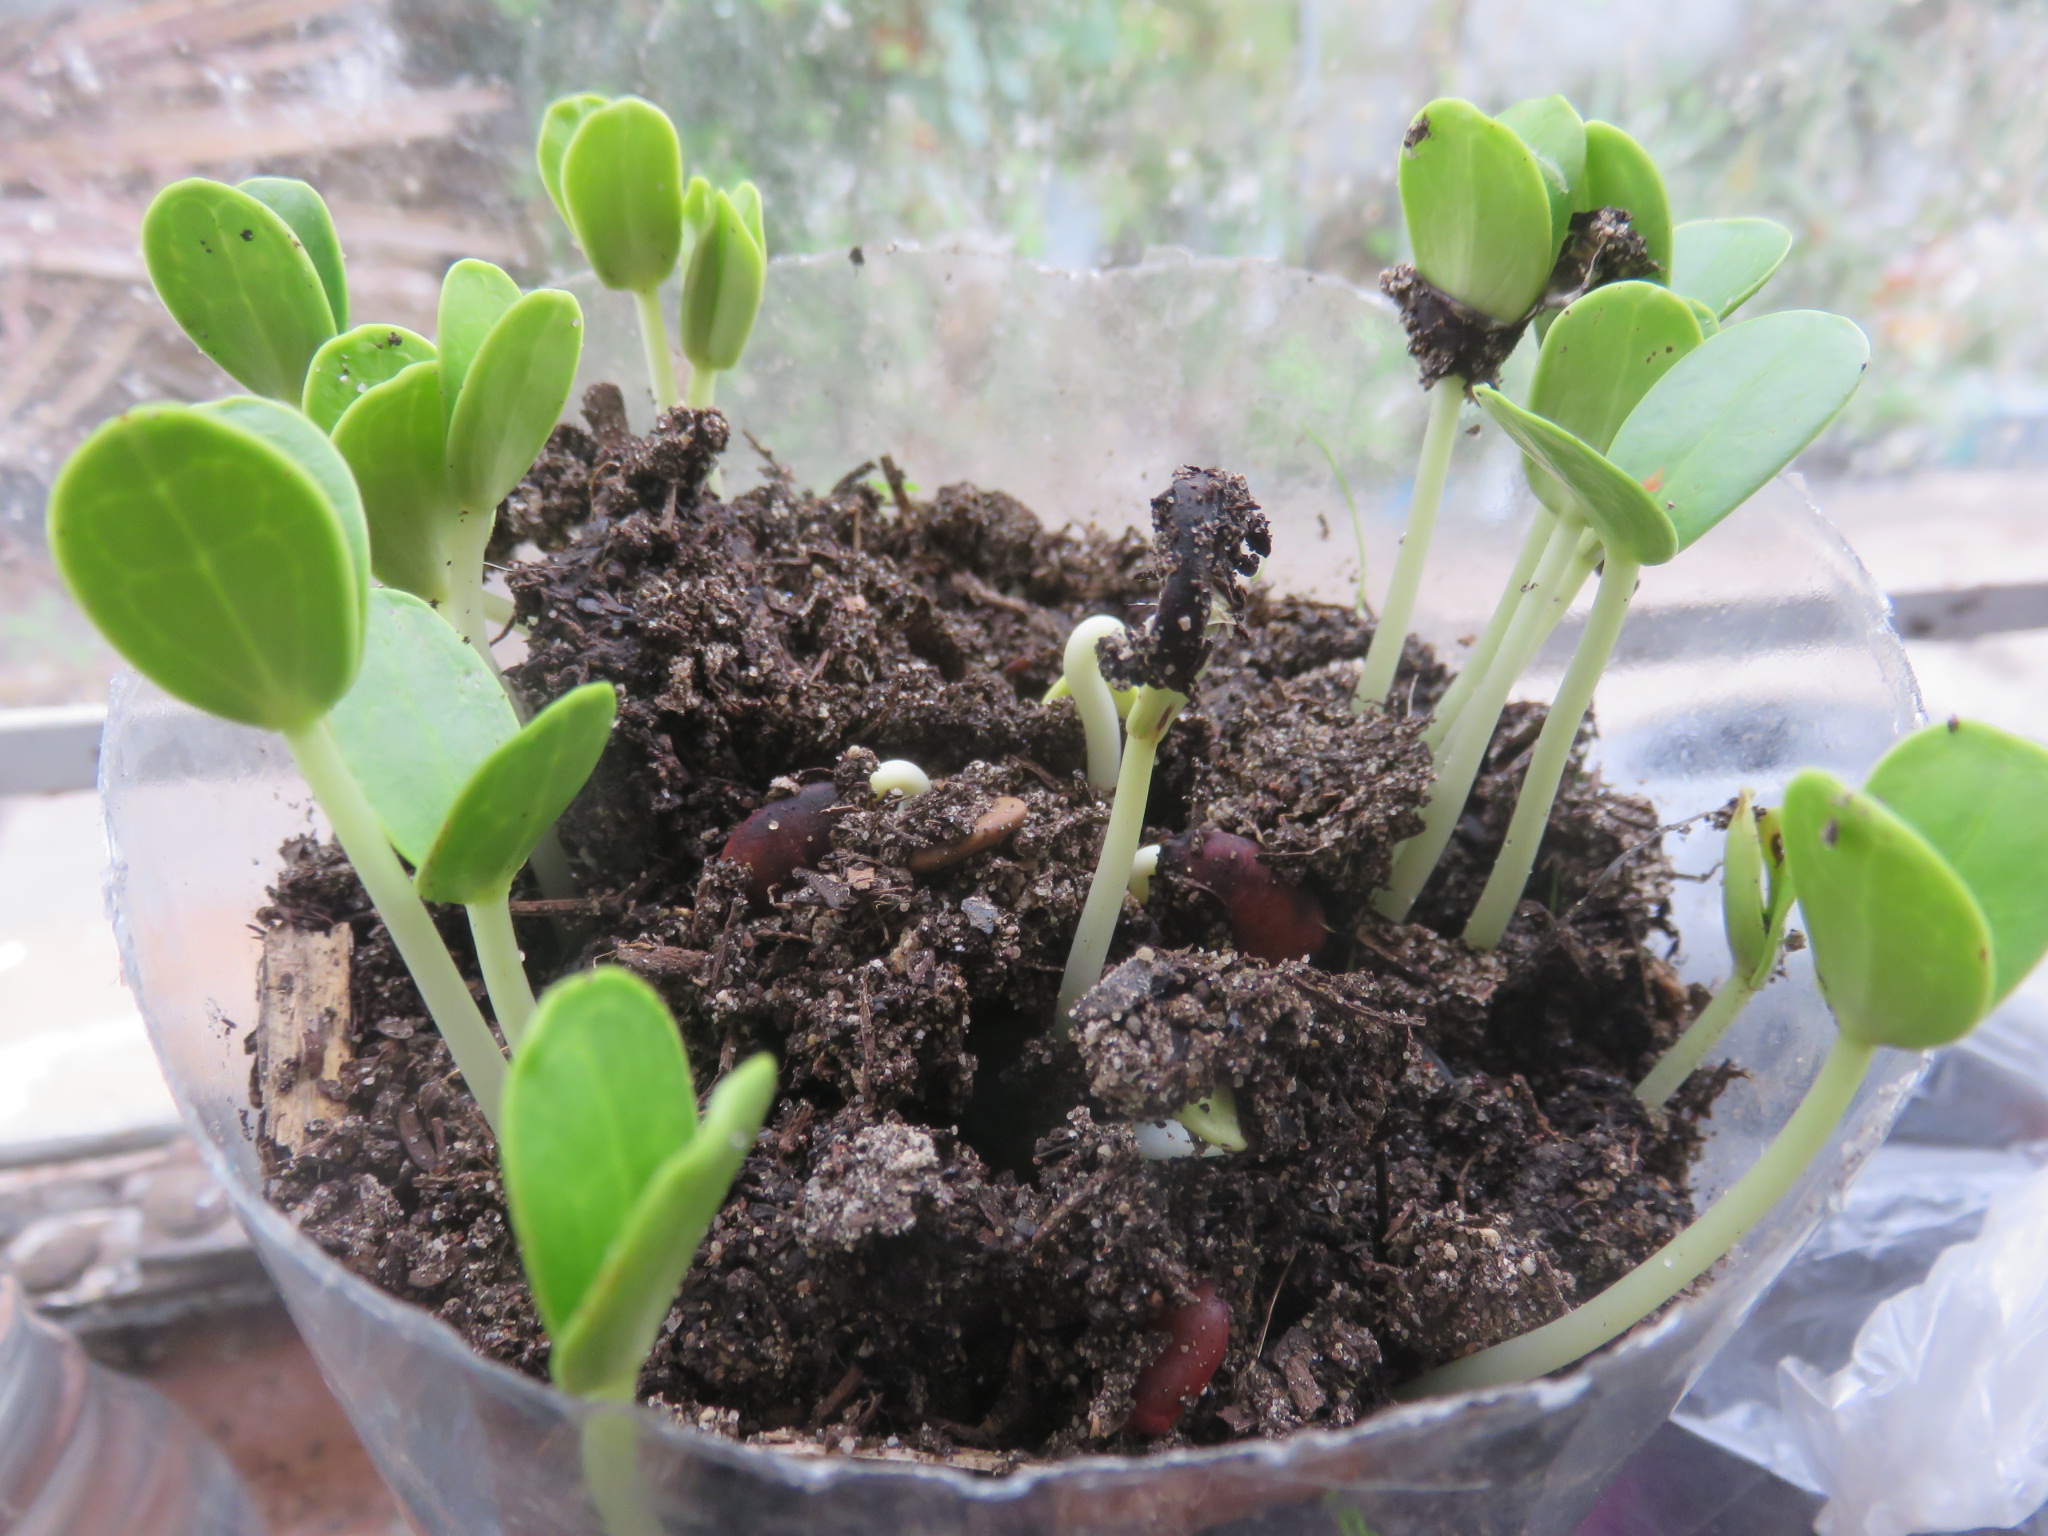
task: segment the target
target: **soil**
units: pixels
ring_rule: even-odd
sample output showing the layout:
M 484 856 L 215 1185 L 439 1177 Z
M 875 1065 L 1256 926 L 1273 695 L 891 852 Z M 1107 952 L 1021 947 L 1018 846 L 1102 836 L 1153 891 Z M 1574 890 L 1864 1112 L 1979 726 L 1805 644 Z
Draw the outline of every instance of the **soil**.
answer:
M 596 390 L 583 429 L 563 426 L 508 513 L 528 553 L 510 576 L 530 650 L 513 678 L 535 700 L 602 678 L 622 693 L 615 741 L 561 831 L 587 893 L 578 903 L 520 902 L 520 936 L 540 977 L 603 961 L 647 976 L 673 1008 L 701 1085 L 757 1047 L 781 1060 L 782 1098 L 698 1257 L 640 1382 L 641 1397 L 709 1430 L 754 1441 L 1006 1468 L 1040 1457 L 1267 1436 L 1357 1421 L 1420 1370 L 1545 1322 L 1641 1260 L 1691 1217 L 1685 1179 L 1714 1083 L 1654 1124 L 1628 1090 L 1695 1006 L 1665 960 L 1675 943 L 1655 811 L 1574 765 L 1523 908 L 1499 952 L 1475 956 L 1452 938 L 1498 847 L 1541 708 L 1511 709 L 1439 877 L 1410 925 L 1385 922 L 1366 906 L 1395 842 L 1417 829 L 1429 762 L 1417 716 L 1352 716 L 1348 700 L 1369 622 L 1256 584 L 1164 747 L 1147 810 L 1148 841 L 1210 828 L 1258 842 L 1269 870 L 1319 903 L 1330 934 L 1313 963 L 1242 955 L 1218 894 L 1170 859 L 1145 904 L 1127 901 L 1106 977 L 1063 1033 L 1050 1028 L 1062 966 L 1108 813 L 1084 780 L 1084 738 L 1071 704 L 1042 704 L 1072 625 L 1098 611 L 1141 624 L 1161 590 L 1153 548 L 1137 535 L 1052 532 L 1012 497 L 962 484 L 911 497 L 894 465 L 861 466 L 821 496 L 778 477 L 729 503 L 705 488 L 727 433 L 718 413 L 672 412 L 649 439 L 629 435 L 614 391 Z M 490 1137 L 347 866 L 331 847 L 291 845 L 267 924 L 354 930 L 352 1059 L 324 1089 L 334 1112 L 296 1149 L 270 1144 L 273 1197 L 315 1241 L 378 1286 L 441 1317 L 484 1353 L 539 1376 L 548 1356 L 509 1234 Z M 1163 1440 L 1130 1431 L 1133 1381 L 1160 1350 L 1160 1315 L 1210 1282 L 1229 1309 L 1229 1348 L 1209 1388 Z M 722 848 L 737 825 L 770 799 L 831 782 L 829 847 L 761 902 Z M 1250 1147 L 1227 1157 L 1141 1161 L 1133 1126 L 1229 1085 Z M 865 781 L 878 756 L 914 759 L 936 786 L 912 802 L 876 803 Z M 1396 695 L 1424 710 L 1448 675 L 1412 638 Z M 1022 823 L 982 852 L 961 851 L 999 798 L 1023 802 Z M 468 965 L 459 912 L 443 930 Z

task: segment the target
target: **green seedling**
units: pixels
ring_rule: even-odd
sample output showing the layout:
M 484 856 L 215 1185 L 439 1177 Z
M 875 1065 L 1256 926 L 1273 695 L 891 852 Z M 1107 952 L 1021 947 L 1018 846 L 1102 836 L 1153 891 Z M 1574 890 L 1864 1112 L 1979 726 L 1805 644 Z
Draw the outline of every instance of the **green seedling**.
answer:
M 764 1124 L 775 1094 L 775 1063 L 766 1053 L 752 1056 L 721 1078 L 699 1118 L 694 1080 L 675 1023 L 651 987 L 623 970 L 603 967 L 556 983 L 541 1000 L 530 1037 L 512 1068 L 499 1149 L 511 1222 L 537 1309 L 551 1340 L 550 1373 L 562 1390 L 605 1405 L 630 1405 L 639 1374 L 702 1240 Z M 585 1485 L 606 1529 L 620 1536 L 658 1532 L 636 1464 L 637 1428 L 629 1414 L 616 1410 L 591 1414 L 581 1426 Z
M 1822 990 L 1839 1026 L 1836 1040 L 1799 1107 L 1754 1166 L 1681 1234 L 1601 1294 L 1548 1325 L 1442 1367 L 1413 1384 L 1405 1395 L 1420 1396 L 1527 1380 L 1567 1365 L 1626 1331 L 1703 1275 L 1789 1191 L 1840 1124 L 1879 1047 L 1922 1052 L 1961 1039 L 2035 967 L 2048 945 L 2048 752 L 1986 725 L 1953 721 L 1907 736 L 1880 761 L 1859 793 L 1818 768 L 1805 770 L 1787 787 L 1782 812 L 1785 857 Z
M 501 1030 L 516 1055 L 534 1005 L 508 907 L 512 880 L 594 770 L 616 714 L 616 694 L 610 683 L 590 683 L 556 700 L 522 727 L 503 691 L 482 658 L 421 600 L 395 588 L 373 590 L 363 665 L 353 686 L 333 712 L 333 731 L 344 759 L 355 774 L 393 847 L 415 868 L 415 888 L 425 900 L 460 903 L 466 908 L 479 963 Z
M 489 263 L 463 260 L 449 270 L 441 294 L 438 352 L 403 366 L 356 397 L 333 424 L 333 440 L 361 486 L 375 577 L 434 604 L 488 661 L 489 626 L 483 588 L 484 556 L 499 503 L 519 482 L 545 445 L 571 392 L 582 346 L 582 316 L 573 295 L 547 288 L 522 295 L 508 276 Z M 421 345 L 401 340 L 377 366 L 388 367 Z
M 1552 186 L 1538 158 L 1513 128 L 1464 101 L 1446 98 L 1432 102 L 1410 123 L 1397 171 L 1404 219 L 1414 257 L 1412 273 L 1397 269 L 1382 282 L 1401 302 L 1431 398 L 1407 525 L 1353 702 L 1360 711 L 1382 703 L 1393 683 L 1427 559 L 1455 440 L 1459 404 L 1468 380 L 1493 377 L 1548 287 L 1559 247 L 1552 235 Z M 1446 320 L 1471 332 L 1473 341 L 1438 351 L 1435 336 Z
M 433 361 L 438 354 L 433 343 L 402 326 L 365 324 L 332 337 L 316 352 L 308 367 L 300 401 L 302 410 L 323 431 L 331 433 L 343 414 L 371 389 L 390 380 L 415 363 Z
M 729 192 L 704 189 L 703 200 L 690 213 L 696 233 L 682 295 L 682 347 L 693 368 L 687 402 L 694 408 L 708 408 L 714 401 L 717 375 L 738 366 L 752 332 L 765 285 L 767 253 L 761 196 L 751 182 L 743 182 Z
M 193 177 L 164 187 L 151 203 L 142 221 L 143 254 L 151 280 L 164 305 L 195 345 L 247 390 L 295 405 L 300 399 L 309 365 L 320 348 L 347 325 L 348 304 L 341 251 L 324 203 L 305 182 L 261 177 L 237 187 Z
M 1135 698 L 1127 717 L 1110 818 L 1062 978 L 1054 1027 L 1067 1030 L 1075 1003 L 1100 980 L 1142 842 L 1145 811 L 1160 741 L 1189 701 L 1212 645 L 1210 619 L 1218 593 L 1234 613 L 1245 600 L 1245 583 L 1271 551 L 1269 526 L 1239 476 L 1184 467 L 1152 505 L 1155 551 L 1166 572 L 1157 606 L 1145 625 L 1108 656 L 1104 654 L 1115 633 L 1098 626 L 1093 644 L 1068 648 L 1069 663 L 1109 662 L 1118 682 L 1135 687 Z
M 391 935 L 486 1119 L 497 1120 L 505 1068 L 500 1050 L 335 741 L 329 715 L 348 693 L 361 667 L 369 605 L 369 548 L 364 515 L 345 462 L 308 419 L 290 408 L 251 396 L 199 406 L 155 405 L 136 408 L 101 426 L 67 461 L 51 492 L 47 527 L 54 560 L 80 606 L 128 661 L 165 692 L 208 713 L 282 734 Z
M 765 1053 L 747 1058 L 720 1080 L 699 1119 L 694 1082 L 675 1022 L 649 985 L 621 969 L 601 968 L 559 981 L 544 994 L 507 1086 L 500 1141 L 503 1175 L 511 1220 L 537 1309 L 553 1343 L 549 1369 L 556 1384 L 576 1395 L 629 1403 L 637 1377 L 694 1254 L 764 1123 L 775 1092 L 775 1064 Z
M 1791 879 L 1785 864 L 1781 818 L 1776 811 L 1755 807 L 1750 790 L 1741 791 L 1727 830 L 1723 863 L 1723 924 L 1731 958 L 1731 971 L 1708 1003 L 1635 1090 L 1639 1100 L 1651 1108 L 1661 1108 L 1704 1059 L 1753 996 L 1769 983 L 1781 956 L 1793 895 Z
M 1838 413 L 1860 382 L 1869 347 L 1860 330 L 1844 318 L 1813 311 L 1789 311 L 1729 326 L 1681 357 L 1634 403 L 1604 453 L 1561 425 L 1515 404 L 1490 387 L 1476 392 L 1483 409 L 1566 490 L 1597 540 L 1602 577 L 1590 617 L 1530 758 L 1507 837 L 1464 936 L 1476 948 L 1496 946 L 1521 899 L 1576 732 L 1618 636 L 1643 566 L 1665 563 L 1698 540 L 1789 463 Z M 1445 743 L 1448 755 L 1425 812 L 1425 833 L 1401 849 L 1382 910 L 1403 916 L 1446 845 L 1477 763 L 1471 742 L 1492 727 L 1482 703 L 1498 710 L 1490 694 L 1475 697 Z
M 1066 642 L 1062 680 L 1066 687 L 1062 696 L 1071 697 L 1081 718 L 1086 739 L 1088 783 L 1100 793 L 1109 794 L 1116 789 L 1122 754 L 1122 717 L 1129 707 L 1120 708 L 1116 693 L 1103 675 L 1098 651 L 1105 642 L 1120 648 L 1128 639 L 1125 626 L 1112 616 L 1095 616 L 1078 624 Z
M 536 151 L 541 175 L 552 200 L 603 285 L 635 297 L 650 384 L 657 406 L 666 411 L 680 400 L 658 291 L 676 270 L 685 239 L 685 189 L 680 143 L 673 123 L 659 107 L 633 96 L 613 100 L 587 93 L 556 100 L 545 116 Z

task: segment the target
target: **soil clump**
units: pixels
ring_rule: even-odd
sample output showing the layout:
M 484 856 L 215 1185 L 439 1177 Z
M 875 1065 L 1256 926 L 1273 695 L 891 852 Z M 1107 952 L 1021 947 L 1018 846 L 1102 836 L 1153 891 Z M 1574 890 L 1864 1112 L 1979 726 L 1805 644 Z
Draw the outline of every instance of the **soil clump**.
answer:
M 1652 808 L 1574 766 L 1523 909 L 1501 951 L 1475 956 L 1453 939 L 1499 844 L 1540 708 L 1511 709 L 1418 922 L 1391 925 L 1367 907 L 1395 842 L 1417 830 L 1429 763 L 1418 718 L 1350 714 L 1351 682 L 1372 630 L 1352 612 L 1254 586 L 1162 752 L 1147 812 L 1148 842 L 1207 828 L 1252 840 L 1280 879 L 1314 897 L 1329 932 L 1313 963 L 1241 955 L 1219 897 L 1169 859 L 1145 903 L 1127 901 L 1106 976 L 1062 1032 L 1051 1027 L 1061 970 L 1106 823 L 1072 705 L 1042 702 L 1073 624 L 1097 612 L 1139 623 L 1161 591 L 1152 546 L 1139 536 L 1053 531 L 1004 493 L 955 484 L 919 500 L 865 464 L 820 495 L 779 476 L 727 503 L 705 488 L 727 433 L 717 412 L 671 411 L 648 439 L 627 433 L 615 391 L 598 390 L 514 495 L 507 518 L 528 552 L 510 575 L 529 654 L 511 676 L 537 702 L 601 678 L 622 696 L 614 742 L 560 831 L 586 893 L 577 903 L 515 902 L 535 981 L 594 961 L 628 966 L 655 984 L 676 1014 L 701 1087 L 756 1048 L 781 1062 L 781 1099 L 683 1286 L 639 1389 L 687 1422 L 742 1439 L 1006 1468 L 1031 1459 L 1350 1424 L 1420 1370 L 1545 1322 L 1641 1260 L 1691 1218 L 1685 1183 L 1708 1090 L 1654 1124 L 1628 1090 L 1693 1007 L 1670 966 L 1669 881 Z M 348 867 L 330 846 L 291 845 L 265 923 L 354 929 L 352 1061 L 324 1090 L 334 1111 L 297 1150 L 270 1145 L 272 1196 L 314 1240 L 384 1290 L 436 1313 L 486 1355 L 543 1375 L 548 1355 L 507 1224 L 491 1140 Z M 1133 1384 L 1160 1348 L 1159 1318 L 1206 1282 L 1229 1308 L 1229 1347 L 1209 1387 L 1162 1442 L 1130 1430 Z M 815 786 L 823 837 L 767 898 L 723 846 L 761 805 Z M 1133 1126 L 1228 1087 L 1250 1146 L 1229 1157 L 1143 1161 Z M 866 776 L 886 757 L 915 760 L 935 783 L 917 800 L 876 802 Z M 1411 639 L 1395 696 L 1423 709 L 1448 680 L 1429 650 Z M 458 912 L 443 927 L 464 965 L 471 963 Z

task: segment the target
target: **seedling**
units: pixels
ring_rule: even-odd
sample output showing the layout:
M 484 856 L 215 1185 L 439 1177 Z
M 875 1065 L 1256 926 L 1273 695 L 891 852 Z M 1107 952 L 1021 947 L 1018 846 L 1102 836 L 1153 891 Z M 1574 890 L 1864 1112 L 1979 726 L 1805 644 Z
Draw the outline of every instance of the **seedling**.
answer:
M 1108 826 L 1063 974 L 1055 1027 L 1066 1029 L 1074 1003 L 1100 979 L 1141 841 L 1147 798 L 1161 740 L 1190 697 L 1211 650 L 1210 616 L 1219 593 L 1233 613 L 1243 605 L 1246 581 L 1271 551 L 1269 527 L 1239 476 L 1184 467 L 1152 504 L 1155 551 L 1167 569 L 1158 605 L 1144 626 L 1111 655 L 1101 640 L 1094 649 L 1098 663 L 1107 662 L 1114 681 L 1135 687 Z
M 175 182 L 158 193 L 143 217 L 142 239 L 145 262 L 156 291 L 169 312 L 198 348 L 253 394 L 297 404 L 312 357 L 349 322 L 342 253 L 326 206 L 311 187 L 300 181 L 264 177 L 233 187 L 199 177 Z
M 140 406 L 101 426 L 67 461 L 51 493 L 47 527 L 54 560 L 80 606 L 128 661 L 167 693 L 214 715 L 281 733 L 394 941 L 484 1115 L 496 1122 L 504 1080 L 504 1058 L 337 744 L 329 720 L 361 670 L 369 600 L 369 531 L 346 463 L 308 419 L 290 408 L 251 396 L 205 404 Z
M 457 262 L 443 281 L 436 348 L 420 361 L 405 361 L 429 346 L 417 337 L 380 347 L 342 337 L 318 359 L 306 392 L 307 412 L 316 419 L 341 389 L 328 383 L 345 369 L 389 373 L 357 396 L 334 420 L 332 438 L 359 484 L 370 531 L 372 571 L 379 580 L 434 604 L 487 661 L 491 661 L 484 589 L 484 556 L 500 501 L 520 482 L 546 443 L 571 392 L 582 347 L 582 313 L 572 294 L 547 288 L 522 295 L 509 276 L 487 262 Z
M 1792 901 L 1792 883 L 1785 865 L 1781 818 L 1777 811 L 1754 808 L 1751 791 L 1743 790 L 1727 828 L 1723 861 L 1722 901 L 1724 930 L 1731 956 L 1731 971 L 1709 1002 L 1636 1089 L 1638 1099 L 1649 1107 L 1660 1109 L 1693 1072 L 1753 996 L 1770 982 L 1781 954 Z
M 703 189 L 701 233 L 696 236 L 682 295 L 682 346 L 693 367 L 687 401 L 693 408 L 709 408 L 714 402 L 717 375 L 738 366 L 758 314 L 766 277 L 767 253 L 761 197 L 752 182 L 742 182 L 730 191 Z M 692 185 L 692 203 L 700 196 L 697 185 Z
M 586 92 L 555 101 L 544 118 L 537 149 L 540 173 L 549 195 L 603 285 L 635 297 L 650 384 L 658 407 L 666 411 L 680 400 L 658 291 L 675 271 L 685 237 L 683 164 L 674 124 L 660 108 L 633 96 L 612 100 Z
M 362 668 L 351 690 L 333 711 L 333 729 L 343 757 L 360 782 L 391 844 L 416 869 L 415 886 L 424 900 L 464 904 L 498 1024 L 516 1055 L 534 1005 L 508 907 L 511 883 L 540 840 L 580 791 L 603 751 L 616 713 L 616 693 L 610 683 L 589 683 L 552 702 L 523 727 L 485 662 L 418 598 L 394 588 L 378 588 L 370 594 L 369 627 Z
M 905 802 L 930 791 L 932 784 L 930 778 L 918 764 L 904 759 L 891 759 L 880 762 L 868 781 L 872 792 L 878 799 L 887 799 L 893 796 Z
M 651 987 L 623 970 L 602 968 L 559 981 L 544 995 L 507 1087 L 499 1151 L 511 1221 L 535 1303 L 551 1341 L 550 1374 L 564 1391 L 603 1403 L 631 1404 L 639 1374 L 692 1260 L 766 1118 L 776 1089 L 774 1060 L 764 1053 L 747 1058 L 718 1081 L 699 1119 L 695 1083 L 675 1023 Z M 633 1456 L 636 1426 L 624 1415 L 601 1413 L 584 1424 L 585 1481 L 608 1529 L 622 1535 L 660 1529 L 647 1507 Z
M 1782 813 L 1785 856 L 1822 990 L 1839 1026 L 1835 1042 L 1798 1109 L 1752 1168 L 1681 1234 L 1601 1294 L 1548 1325 L 1440 1368 L 1413 1384 L 1406 1395 L 1421 1396 L 1529 1379 L 1562 1367 L 1610 1341 L 1684 1290 L 1729 1250 L 1789 1191 L 1838 1127 L 1880 1047 L 1922 1052 L 1961 1039 L 2034 968 L 2048 943 L 2048 750 L 1984 725 L 1953 721 L 1909 735 L 1885 754 L 1858 793 L 1822 769 L 1806 769 L 1787 787 Z
M 1081 718 L 1086 739 L 1088 783 L 1100 793 L 1110 794 L 1116 789 L 1122 754 L 1122 712 L 1109 682 L 1103 677 L 1099 652 L 1104 643 L 1118 648 L 1128 642 L 1126 627 L 1112 616 L 1095 616 L 1077 625 L 1066 643 L 1062 681 Z
M 1612 124 L 1584 124 L 1567 101 L 1555 96 L 1521 103 L 1493 120 L 1467 102 L 1444 98 L 1422 109 L 1404 139 L 1398 182 L 1415 262 L 1384 274 L 1381 287 L 1400 304 L 1425 389 L 1434 391 L 1407 524 L 1382 613 L 1354 694 L 1360 712 L 1382 703 L 1394 680 L 1425 567 L 1455 441 L 1458 406 L 1468 386 L 1493 380 L 1532 319 L 1607 282 L 1640 275 L 1658 280 L 1671 259 L 1672 233 L 1661 177 L 1640 145 Z
M 1562 424 L 1483 386 L 1475 392 L 1481 405 L 1567 497 L 1544 558 L 1551 562 L 1568 539 L 1574 546 L 1553 577 L 1540 570 L 1536 581 L 1555 595 L 1583 581 L 1591 557 L 1576 547 L 1586 529 L 1595 536 L 1602 574 L 1592 613 L 1533 750 L 1504 846 L 1465 932 L 1467 942 L 1481 949 L 1496 946 L 1521 897 L 1576 733 L 1621 628 L 1642 567 L 1667 562 L 1720 522 L 1796 456 L 1836 415 L 1859 383 L 1868 359 L 1867 341 L 1851 321 L 1816 311 L 1785 312 L 1727 327 L 1687 350 L 1675 312 L 1659 316 L 1642 299 L 1637 318 L 1677 359 L 1631 401 L 1628 388 L 1600 391 L 1612 370 L 1594 366 L 1584 375 L 1592 405 L 1627 402 L 1627 409 L 1588 410 L 1589 420 L 1616 422 L 1606 452 Z M 1404 917 L 1448 842 L 1509 688 L 1562 605 L 1554 602 L 1540 613 L 1525 599 L 1502 640 L 1499 653 L 1447 734 L 1422 833 L 1400 849 L 1380 910 Z M 1566 396 L 1583 393 L 1563 318 L 1544 345 L 1557 345 Z

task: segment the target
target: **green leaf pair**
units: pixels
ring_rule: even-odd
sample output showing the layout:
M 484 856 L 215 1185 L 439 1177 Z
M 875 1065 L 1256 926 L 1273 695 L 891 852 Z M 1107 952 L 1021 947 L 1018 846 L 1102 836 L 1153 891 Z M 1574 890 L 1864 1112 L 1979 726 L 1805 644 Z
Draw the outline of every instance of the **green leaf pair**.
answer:
M 2021 982 L 2048 946 L 2048 750 L 1984 724 L 1953 721 L 1924 729 L 1895 744 L 1856 792 L 1823 770 L 1806 769 L 1787 788 L 1782 813 L 1786 858 L 1825 995 L 1845 1036 L 1864 1043 L 1920 1051 L 1958 1040 Z
M 551 1373 L 558 1386 L 579 1395 L 628 1401 L 688 1266 L 767 1117 L 775 1092 L 775 1063 L 764 1053 L 742 1062 L 720 1081 L 698 1119 L 694 1081 L 675 1023 L 651 987 L 622 969 L 602 968 L 560 981 L 544 995 L 510 1073 L 500 1131 L 501 1160 L 511 1219 L 537 1307 L 552 1342 Z
M 467 259 L 452 266 L 442 285 L 437 346 L 394 327 L 364 327 L 333 340 L 316 359 L 305 388 L 306 412 L 319 422 L 340 402 L 331 426 L 334 443 L 356 476 L 370 528 L 374 574 L 385 583 L 439 604 L 480 579 L 481 546 L 498 503 L 515 487 L 538 456 L 569 398 L 582 349 L 582 315 L 575 298 L 562 290 L 542 289 L 522 295 L 510 277 L 490 263 Z
M 349 305 L 341 248 L 328 209 L 315 190 L 300 180 L 259 176 L 235 187 L 197 177 L 178 181 L 160 191 L 143 216 L 142 243 L 146 266 L 160 299 L 191 340 L 246 389 L 269 398 L 298 403 L 310 363 L 321 347 L 348 325 Z
M 1500 114 L 1498 121 L 1513 129 L 1535 156 L 1544 176 L 1550 211 L 1552 262 L 1565 242 L 1573 216 L 1609 206 L 1625 212 L 1660 275 L 1671 272 L 1673 236 L 1668 200 L 1660 172 L 1646 151 L 1627 132 L 1605 122 L 1583 122 L 1566 98 L 1555 95 L 1521 102 Z
M 700 178 L 691 186 L 693 203 L 702 195 L 701 225 L 694 225 L 692 253 L 683 291 L 681 338 L 683 350 L 700 377 L 736 368 L 750 337 L 765 286 L 767 259 L 762 203 L 752 182 L 743 182 L 731 191 L 712 191 Z
M 616 713 L 616 692 L 610 683 L 589 683 L 557 699 L 521 727 L 503 690 L 480 655 L 419 598 L 387 586 L 371 592 L 368 637 L 359 678 L 333 712 L 333 729 L 344 758 L 361 785 L 393 846 L 416 868 L 415 887 L 426 900 L 474 905 L 501 900 L 540 840 L 580 791 L 604 750 Z
M 653 292 L 675 271 L 685 239 L 685 191 L 680 143 L 672 122 L 660 108 L 633 96 L 614 100 L 586 92 L 554 102 L 545 116 L 536 151 L 541 177 L 556 208 L 604 285 L 618 291 Z
M 327 439 L 299 412 L 269 400 L 244 395 L 198 406 L 163 404 L 138 407 L 100 426 L 66 462 L 49 497 L 48 533 L 55 562 L 84 611 L 130 663 L 173 697 L 230 720 L 290 734 L 315 724 L 350 690 L 363 655 L 370 559 L 364 513 L 347 466 Z
M 1609 123 L 1585 123 L 1562 96 L 1520 102 L 1493 119 L 1465 100 L 1446 98 L 1431 102 L 1415 117 L 1403 146 L 1398 182 L 1416 270 L 1428 283 L 1505 326 L 1525 319 L 1543 298 L 1575 216 L 1605 206 L 1624 209 L 1661 273 L 1671 270 L 1673 235 L 1666 192 L 1654 162 L 1634 139 Z
M 1793 236 L 1782 226 L 1760 217 L 1690 221 L 1673 232 L 1673 250 L 1669 268 L 1671 288 L 1704 310 L 1703 322 L 1710 326 L 1726 318 L 1761 289 L 1779 269 L 1790 250 Z
M 1597 290 L 1568 308 L 1546 338 L 1544 348 L 1576 346 L 1581 335 L 1658 336 L 1673 353 L 1644 352 L 1640 372 L 1609 382 L 1603 366 L 1581 370 L 1561 364 L 1549 400 L 1569 399 L 1584 422 L 1604 423 L 1648 373 L 1655 376 L 1622 418 L 1604 452 L 1565 426 L 1482 385 L 1474 396 L 1510 437 L 1571 496 L 1571 505 L 1590 521 L 1607 549 L 1644 565 L 1664 563 L 1700 538 L 1782 469 L 1838 414 L 1860 382 L 1869 357 L 1867 340 L 1851 321 L 1820 311 L 1787 311 L 1732 325 L 1685 351 L 1686 326 L 1672 306 L 1659 313 L 1638 292 L 1587 310 L 1604 318 L 1597 334 L 1590 323 L 1568 327 L 1574 312 L 1612 290 Z M 1656 360 L 1667 355 L 1676 358 L 1659 374 Z

